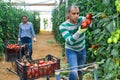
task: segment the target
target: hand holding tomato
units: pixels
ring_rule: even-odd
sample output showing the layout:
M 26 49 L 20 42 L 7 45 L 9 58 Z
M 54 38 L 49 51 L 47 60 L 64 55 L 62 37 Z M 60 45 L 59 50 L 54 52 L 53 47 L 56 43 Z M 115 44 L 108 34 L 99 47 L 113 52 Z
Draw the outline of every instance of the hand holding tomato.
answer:
M 77 32 L 80 34 L 86 31 L 87 29 L 88 28 L 81 29 L 81 28 L 80 26 Z
M 89 12 L 86 16 L 86 20 L 83 20 L 81 24 L 81 27 L 82 29 L 86 28 L 91 24 L 92 20 L 92 16 Z
M 83 20 L 81 24 L 81 28 L 83 29 L 88 27 L 91 23 L 91 20 L 89 19 L 85 19 L 87 20 Z

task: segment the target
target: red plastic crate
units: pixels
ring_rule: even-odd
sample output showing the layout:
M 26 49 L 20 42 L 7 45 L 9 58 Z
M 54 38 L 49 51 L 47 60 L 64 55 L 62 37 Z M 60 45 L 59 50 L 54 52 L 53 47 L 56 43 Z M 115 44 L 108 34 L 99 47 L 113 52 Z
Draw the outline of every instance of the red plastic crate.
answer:
M 23 62 L 20 60 L 16 60 L 17 70 L 17 72 L 20 78 L 20 80 L 32 80 L 37 79 L 41 77 L 50 75 L 54 74 L 56 69 L 60 69 L 60 59 L 57 58 L 51 55 L 47 55 L 46 57 L 41 59 L 33 60 L 28 63 L 29 62 L 25 63 L 27 62 Z

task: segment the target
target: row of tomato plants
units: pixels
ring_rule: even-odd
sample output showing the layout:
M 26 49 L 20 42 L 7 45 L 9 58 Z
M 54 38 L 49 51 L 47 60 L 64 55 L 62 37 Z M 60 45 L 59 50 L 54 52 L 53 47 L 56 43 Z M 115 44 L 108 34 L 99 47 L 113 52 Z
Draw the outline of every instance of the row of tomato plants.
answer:
M 117 9 L 118 3 L 116 5 L 116 1 L 120 1 L 119 0 L 113 1 L 115 0 L 106 0 L 108 1 L 102 0 L 97 1 L 89 0 L 69 0 L 68 4 L 71 5 L 71 4 L 75 4 L 79 6 L 80 10 L 80 15 L 87 15 L 85 14 L 90 13 L 92 14 L 94 18 L 92 22 L 93 24 L 93 26 L 87 30 L 86 35 L 87 56 L 87 60 L 86 63 L 93 62 L 97 62 L 103 60 L 104 62 L 103 64 L 99 65 L 99 80 L 115 80 L 120 79 L 120 52 L 119 54 L 120 50 L 119 48 L 120 44 L 119 37 L 120 39 L 119 28 L 120 28 L 119 23 L 120 22 L 119 19 L 120 19 L 119 10 Z M 59 26 L 64 20 L 65 22 L 65 17 L 62 16 L 65 16 L 65 3 L 58 8 L 59 9 L 54 9 L 53 12 L 52 23 L 53 21 L 53 33 L 55 36 L 56 41 L 60 43 L 62 47 L 64 54 L 64 40 L 61 35 L 59 31 Z M 115 36 L 111 38 L 112 42 L 108 42 L 108 39 L 112 36 L 110 35 L 114 35 Z M 117 33 L 117 37 L 116 35 Z
M 3 49 L 3 47 L 2 46 L 5 40 L 17 40 L 18 30 L 19 29 L 18 26 L 21 21 L 21 16 L 23 15 L 27 15 L 30 21 L 33 23 L 36 35 L 38 32 L 39 34 L 40 26 L 40 20 L 39 13 L 37 12 L 31 12 L 24 9 L 19 9 L 13 6 L 12 5 L 9 1 L 9 3 L 3 2 L 5 1 L 0 0 L 0 55 L 2 55 Z

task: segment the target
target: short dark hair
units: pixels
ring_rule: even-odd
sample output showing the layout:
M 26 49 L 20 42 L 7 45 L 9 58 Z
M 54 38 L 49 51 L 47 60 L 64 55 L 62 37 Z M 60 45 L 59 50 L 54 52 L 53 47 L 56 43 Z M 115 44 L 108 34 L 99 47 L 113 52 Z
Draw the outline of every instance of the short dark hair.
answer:
M 23 15 L 22 14 L 21 19 L 24 17 L 29 18 L 25 15 Z

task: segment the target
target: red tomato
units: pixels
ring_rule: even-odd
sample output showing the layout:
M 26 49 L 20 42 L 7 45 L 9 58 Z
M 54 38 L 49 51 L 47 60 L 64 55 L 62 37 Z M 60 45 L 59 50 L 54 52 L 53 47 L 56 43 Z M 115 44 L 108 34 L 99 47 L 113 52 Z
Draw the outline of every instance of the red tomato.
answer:
M 26 66 L 29 67 L 32 65 L 30 63 L 26 63 Z
M 35 71 L 32 69 L 32 76 L 36 75 L 35 74 Z
M 53 61 L 48 61 L 47 64 L 49 66 L 45 66 L 47 67 L 47 70 L 48 74 L 51 74 L 53 70 L 52 65 L 53 67 Z
M 44 75 L 44 65 L 43 64 L 39 64 L 39 68 L 38 72 L 39 70 L 39 75 L 42 76 Z
M 52 73 L 52 69 L 51 65 L 45 66 L 47 67 L 47 71 L 49 75 L 50 74 Z
M 32 69 L 34 70 L 35 74 L 38 73 L 38 65 L 39 64 L 35 63 Z
M 87 28 L 87 23 L 85 22 L 84 21 L 81 25 L 81 27 L 82 29 Z
M 32 75 L 28 75 L 27 77 L 28 79 L 32 78 Z
M 33 69 L 29 68 L 28 67 L 26 74 L 27 74 L 27 78 L 32 78 L 32 71 L 31 70 Z
M 31 70 L 32 69 L 27 69 L 27 75 L 30 75 L 32 73 Z
M 37 78 L 39 77 L 39 74 L 37 73 L 36 72 L 34 77 Z
M 42 60 L 38 63 L 41 64 L 45 63 L 44 60 Z
M 43 75 L 47 75 L 48 74 L 47 71 L 47 66 L 44 66 L 43 69 Z
M 37 65 L 40 67 L 43 65 L 41 64 Z
M 44 63 L 43 62 L 42 66 L 46 66 L 48 64 Z
M 53 64 L 55 62 L 51 61 L 48 61 L 47 64 Z
M 87 26 L 88 25 L 90 25 L 91 21 L 90 19 L 86 19 Z
M 89 12 L 86 16 L 86 19 L 91 19 L 92 17 L 92 16 Z
M 43 76 L 43 70 L 41 68 L 39 71 L 39 75 L 42 76 Z
M 38 64 L 36 63 L 33 65 L 36 67 L 38 67 Z
M 36 72 L 34 73 L 38 73 L 38 67 L 33 67 L 33 70 Z
M 58 69 L 58 64 L 56 62 L 54 65 L 54 70 Z

